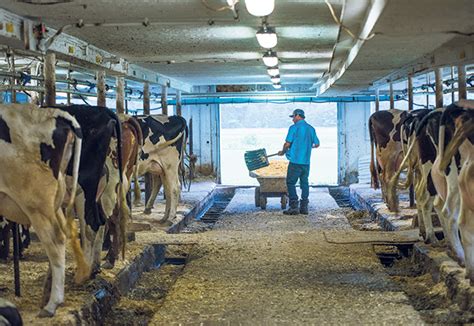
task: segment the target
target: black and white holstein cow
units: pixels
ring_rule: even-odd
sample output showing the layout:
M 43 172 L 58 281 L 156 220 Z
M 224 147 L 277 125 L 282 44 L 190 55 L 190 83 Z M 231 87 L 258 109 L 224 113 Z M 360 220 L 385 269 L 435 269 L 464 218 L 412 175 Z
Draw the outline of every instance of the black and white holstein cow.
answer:
M 143 134 L 143 145 L 138 165 L 138 176 L 150 173 L 152 177 L 152 190 L 151 195 L 146 205 L 144 213 L 150 215 L 155 199 L 163 182 L 166 199 L 166 205 L 164 217 L 161 222 L 169 225 L 173 219 L 175 219 L 180 196 L 180 170 L 182 167 L 183 156 L 187 139 L 187 127 L 186 120 L 179 116 L 152 115 L 150 116 L 140 116 L 136 117 L 140 124 Z M 135 205 L 140 205 L 140 189 L 137 181 L 135 181 Z
M 436 158 L 437 150 L 437 144 L 431 134 L 438 132 L 437 125 L 429 124 L 424 123 L 426 116 L 436 114 L 439 116 L 440 112 L 425 109 L 408 112 L 401 127 L 401 136 L 403 144 L 403 151 L 404 157 L 400 166 L 389 182 L 387 189 L 387 196 L 391 202 L 398 203 L 397 188 L 407 188 L 414 180 L 414 183 L 418 222 L 420 233 L 427 243 L 437 243 L 438 241 L 435 235 L 432 219 L 432 213 L 437 192 L 431 176 L 431 170 Z M 408 170 L 406 183 L 402 185 L 398 185 L 398 180 L 401 173 L 404 168 Z
M 399 167 L 403 157 L 400 128 L 406 118 L 407 112 L 402 110 L 392 109 L 394 110 L 379 111 L 372 114 L 369 119 L 369 131 L 371 143 L 371 160 L 370 167 L 372 186 L 375 190 L 379 188 L 379 179 L 381 184 L 382 196 L 390 211 L 398 211 L 398 202 L 392 199 L 387 197 L 387 186 L 390 180 L 396 172 Z
M 59 110 L 47 108 L 41 109 L 33 105 L 0 105 L 0 214 L 11 221 L 33 227 L 49 259 L 49 273 L 51 277 L 51 289 L 46 282 L 44 297 L 50 297 L 39 316 L 53 316 L 58 306 L 64 302 L 65 260 L 65 238 L 70 237 L 77 268 L 75 278 L 78 284 L 89 278 L 90 270 L 84 258 L 77 235 L 77 230 L 73 218 L 72 209 L 74 197 L 67 194 L 66 171 L 69 163 L 71 168 L 70 191 L 76 193 L 82 137 L 80 124 L 69 114 Z
M 439 132 L 439 149 L 434 168 L 435 184 L 444 197 L 443 214 L 451 219 L 448 227 L 448 238 L 454 238 L 455 252 L 459 259 L 465 261 L 466 271 L 466 278 L 470 279 L 471 284 L 474 284 L 474 101 L 462 100 L 447 107 L 441 117 Z
M 98 272 L 100 268 L 101 254 L 107 218 L 111 216 L 118 199 L 121 207 L 126 206 L 126 201 L 122 186 L 122 176 L 121 147 L 121 124 L 117 116 L 110 110 L 104 107 L 99 107 L 80 105 L 57 107 L 71 115 L 81 124 L 83 139 L 78 181 L 79 185 L 75 198 L 75 208 L 79 221 L 81 232 L 82 247 L 92 274 Z M 120 215 L 127 210 L 120 209 Z

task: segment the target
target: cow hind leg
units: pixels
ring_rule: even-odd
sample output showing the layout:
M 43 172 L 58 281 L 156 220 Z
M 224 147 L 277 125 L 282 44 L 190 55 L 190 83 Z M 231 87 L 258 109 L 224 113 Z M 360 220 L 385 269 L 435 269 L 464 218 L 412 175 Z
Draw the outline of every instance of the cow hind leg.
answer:
M 179 174 L 177 166 L 176 169 L 168 169 L 164 176 L 165 185 L 166 203 L 165 215 L 164 220 L 168 220 L 168 221 L 172 220 L 176 218 L 177 208 L 179 203 L 180 191 Z
M 470 280 L 471 285 L 474 285 L 474 216 L 474 212 L 470 211 L 467 207 L 463 207 L 462 198 L 461 201 L 461 214 L 459 222 L 459 229 L 461 234 L 461 238 L 464 250 L 465 258 L 466 273 L 466 277 Z
M 145 207 L 144 214 L 151 214 L 151 210 L 153 207 L 157 196 L 161 188 L 162 184 L 161 175 L 151 174 L 152 184 L 152 191 L 150 197 L 147 202 Z
M 51 286 L 48 285 L 48 282 L 45 282 L 45 293 L 47 297 L 49 292 L 50 292 L 49 299 L 47 303 L 40 312 L 38 316 L 41 317 L 50 317 L 54 316 L 57 307 L 64 302 L 65 261 L 65 235 L 61 232 L 59 227 L 52 224 L 51 223 L 46 216 L 39 216 L 36 218 L 32 218 L 32 224 L 36 232 L 41 243 L 45 250 L 49 260 L 51 275 Z M 33 223 L 33 221 L 40 221 L 40 223 Z

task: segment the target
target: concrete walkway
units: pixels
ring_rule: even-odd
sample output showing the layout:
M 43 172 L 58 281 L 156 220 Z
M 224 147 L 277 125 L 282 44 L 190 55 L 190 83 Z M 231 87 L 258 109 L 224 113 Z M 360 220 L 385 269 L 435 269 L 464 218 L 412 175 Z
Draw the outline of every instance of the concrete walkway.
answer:
M 241 324 L 245 325 L 302 324 L 326 325 L 347 324 L 355 325 L 382 324 L 424 324 L 419 315 L 410 305 L 406 296 L 389 278 L 373 252 L 371 246 L 366 244 L 337 245 L 326 243 L 322 232 L 328 230 L 346 232 L 350 227 L 344 216 L 344 211 L 339 208 L 325 188 L 311 190 L 310 216 L 286 216 L 281 213 L 279 199 L 269 200 L 267 212 L 253 206 L 253 189 L 240 189 L 227 208 L 227 212 L 212 231 L 194 235 L 197 244 L 184 271 L 168 294 L 162 306 L 152 319 L 153 325 L 181 324 Z M 180 234 L 171 236 L 177 238 Z

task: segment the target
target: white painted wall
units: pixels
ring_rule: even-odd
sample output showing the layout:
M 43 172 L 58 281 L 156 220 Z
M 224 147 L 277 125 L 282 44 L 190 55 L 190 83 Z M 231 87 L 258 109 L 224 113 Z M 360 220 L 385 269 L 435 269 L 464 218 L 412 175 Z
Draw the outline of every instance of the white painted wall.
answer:
M 184 105 L 182 108 L 182 114 L 189 126 L 190 119 L 192 119 L 193 127 L 193 152 L 198 158 L 196 165 L 197 171 L 204 175 L 219 175 L 219 150 L 220 146 L 219 141 L 220 122 L 219 113 L 219 104 L 205 104 L 203 105 Z M 215 92 L 215 86 L 200 86 L 195 88 L 194 92 L 203 92 L 201 93 Z
M 339 103 L 337 112 L 338 126 L 338 180 L 339 184 L 349 184 L 358 182 L 358 166 L 359 158 L 370 155 L 370 139 L 368 129 L 368 120 L 371 114 L 369 101 L 366 103 Z

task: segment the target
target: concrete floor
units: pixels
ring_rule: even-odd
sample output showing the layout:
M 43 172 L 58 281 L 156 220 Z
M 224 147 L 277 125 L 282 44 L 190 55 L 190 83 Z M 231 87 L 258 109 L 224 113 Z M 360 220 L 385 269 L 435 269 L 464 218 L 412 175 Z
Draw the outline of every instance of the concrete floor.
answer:
M 203 323 L 276 324 L 423 324 L 422 319 L 409 303 L 407 297 L 396 284 L 391 281 L 373 252 L 371 246 L 366 244 L 337 245 L 326 243 L 322 232 L 328 230 L 346 232 L 350 227 L 342 211 L 324 188 L 312 189 L 310 215 L 289 217 L 280 212 L 278 199 L 269 200 L 267 211 L 261 211 L 253 206 L 253 189 L 239 189 L 227 209 L 226 213 L 212 231 L 191 235 L 196 244 L 191 253 L 188 264 L 168 294 L 162 306 L 154 316 L 151 325 Z M 189 240 L 189 235 L 169 235 L 177 240 L 181 237 Z

